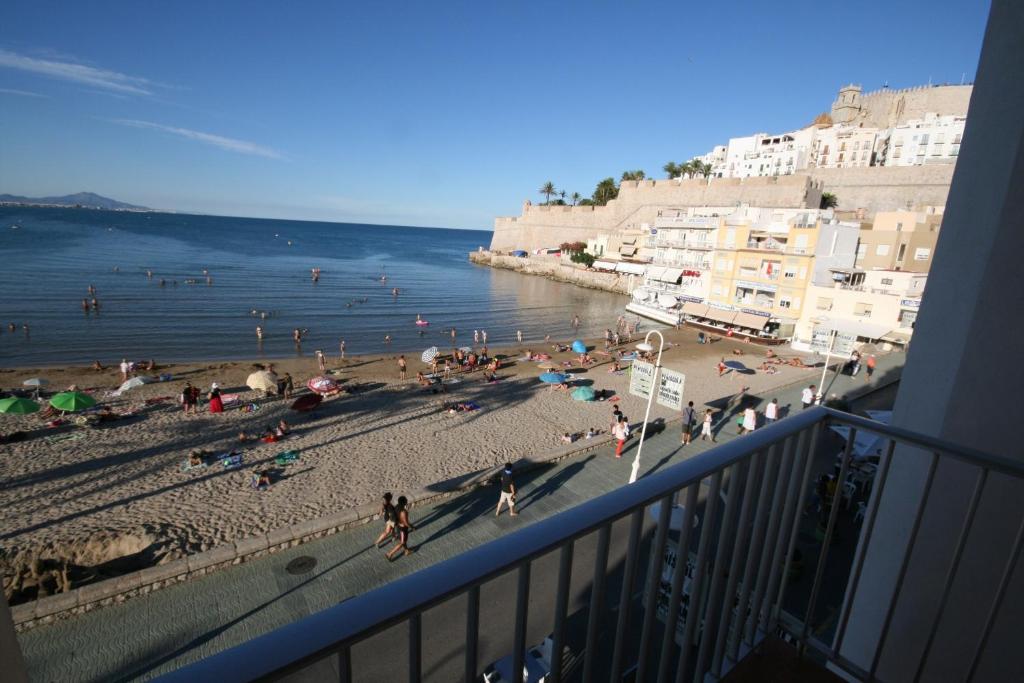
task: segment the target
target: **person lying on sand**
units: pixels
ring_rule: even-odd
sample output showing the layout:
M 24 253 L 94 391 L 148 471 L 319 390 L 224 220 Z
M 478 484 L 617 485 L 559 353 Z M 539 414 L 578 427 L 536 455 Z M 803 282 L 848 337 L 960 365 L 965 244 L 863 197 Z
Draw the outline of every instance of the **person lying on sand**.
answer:
M 733 349 L 732 352 L 733 355 L 741 356 L 743 355 L 743 351 L 739 349 Z
M 569 392 L 570 388 L 569 384 L 565 382 L 560 382 L 562 383 L 552 385 L 552 389 L 558 391 Z
M 92 369 L 95 371 L 103 371 L 107 369 L 105 366 L 103 366 L 99 360 L 95 360 L 92 365 Z

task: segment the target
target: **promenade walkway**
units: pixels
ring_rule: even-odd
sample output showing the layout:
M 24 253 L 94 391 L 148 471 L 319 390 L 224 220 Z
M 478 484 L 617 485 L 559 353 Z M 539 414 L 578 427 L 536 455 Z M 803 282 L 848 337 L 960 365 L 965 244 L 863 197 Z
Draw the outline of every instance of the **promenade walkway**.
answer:
M 23 633 L 19 637 L 33 681 L 145 680 L 182 666 L 272 630 L 551 515 L 626 484 L 636 446 L 635 438 L 620 461 L 614 458 L 610 446 L 518 475 L 520 517 L 494 516 L 497 494 L 494 487 L 485 487 L 413 510 L 411 516 L 417 528 L 410 540 L 418 552 L 391 563 L 372 545 L 382 526 L 368 524 L 115 605 Z M 706 452 L 716 444 L 698 441 L 681 448 L 677 425 L 646 440 L 640 476 Z M 880 357 L 873 381 L 830 374 L 826 393 L 843 396 L 893 381 L 902 369 L 903 353 Z M 761 397 L 760 412 L 767 401 L 776 396 L 781 406 L 799 411 L 802 382 Z M 285 570 L 290 561 L 303 556 L 315 558 L 316 565 L 305 574 L 294 575 Z M 719 442 L 737 438 L 734 419 L 719 431 Z M 808 372 L 806 384 L 819 384 L 820 372 Z

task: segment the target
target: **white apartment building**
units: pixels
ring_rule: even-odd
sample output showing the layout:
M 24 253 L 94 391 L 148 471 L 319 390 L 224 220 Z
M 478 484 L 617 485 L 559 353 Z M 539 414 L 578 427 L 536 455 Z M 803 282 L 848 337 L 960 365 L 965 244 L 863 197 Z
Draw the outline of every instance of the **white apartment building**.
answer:
M 927 279 L 927 274 L 904 271 L 844 269 L 836 268 L 833 272 L 834 283 L 830 285 L 810 284 L 807 289 L 805 306 L 797 324 L 792 346 L 797 349 L 826 348 L 833 334 L 847 345 L 856 346 L 871 342 L 905 345 L 910 342 Z
M 851 126 L 832 126 L 817 129 L 813 143 L 808 166 L 828 168 L 844 168 L 868 166 L 874 165 L 876 148 L 880 132 L 875 128 L 862 128 Z
M 760 133 L 750 136 L 730 139 L 723 160 L 716 163 L 712 162 L 712 173 L 715 177 L 742 178 L 758 176 L 769 176 L 790 175 L 796 171 L 807 167 L 816 130 L 813 126 L 800 130 L 774 135 Z M 708 156 L 722 158 L 713 151 Z
M 933 113 L 927 113 L 924 118 L 911 120 L 890 130 L 886 142 L 881 149 L 880 162 L 887 166 L 907 166 L 937 163 L 956 163 L 967 117 L 957 116 L 939 116 Z

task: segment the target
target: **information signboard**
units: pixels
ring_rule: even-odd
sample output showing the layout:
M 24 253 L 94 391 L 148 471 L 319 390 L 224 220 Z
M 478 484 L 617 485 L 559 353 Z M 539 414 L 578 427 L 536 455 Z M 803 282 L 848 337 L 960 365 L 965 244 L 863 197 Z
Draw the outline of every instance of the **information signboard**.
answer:
M 659 379 L 659 387 L 656 400 L 660 404 L 673 410 L 681 411 L 683 404 L 683 396 L 685 377 L 683 373 L 665 368 L 662 368 Z
M 630 385 L 629 389 L 630 393 L 645 399 L 650 397 L 653 384 L 655 370 L 655 366 L 648 362 L 636 360 L 631 364 L 630 377 Z

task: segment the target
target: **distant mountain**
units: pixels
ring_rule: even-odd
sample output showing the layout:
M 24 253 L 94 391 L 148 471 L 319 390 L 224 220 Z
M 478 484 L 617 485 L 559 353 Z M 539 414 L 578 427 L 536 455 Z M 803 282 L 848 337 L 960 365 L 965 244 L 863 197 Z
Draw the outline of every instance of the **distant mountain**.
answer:
M 128 204 L 89 192 L 82 192 L 70 195 L 35 198 L 5 194 L 0 194 L 0 204 L 42 205 L 53 206 L 78 206 L 84 208 L 114 210 L 151 210 L 146 207 Z

